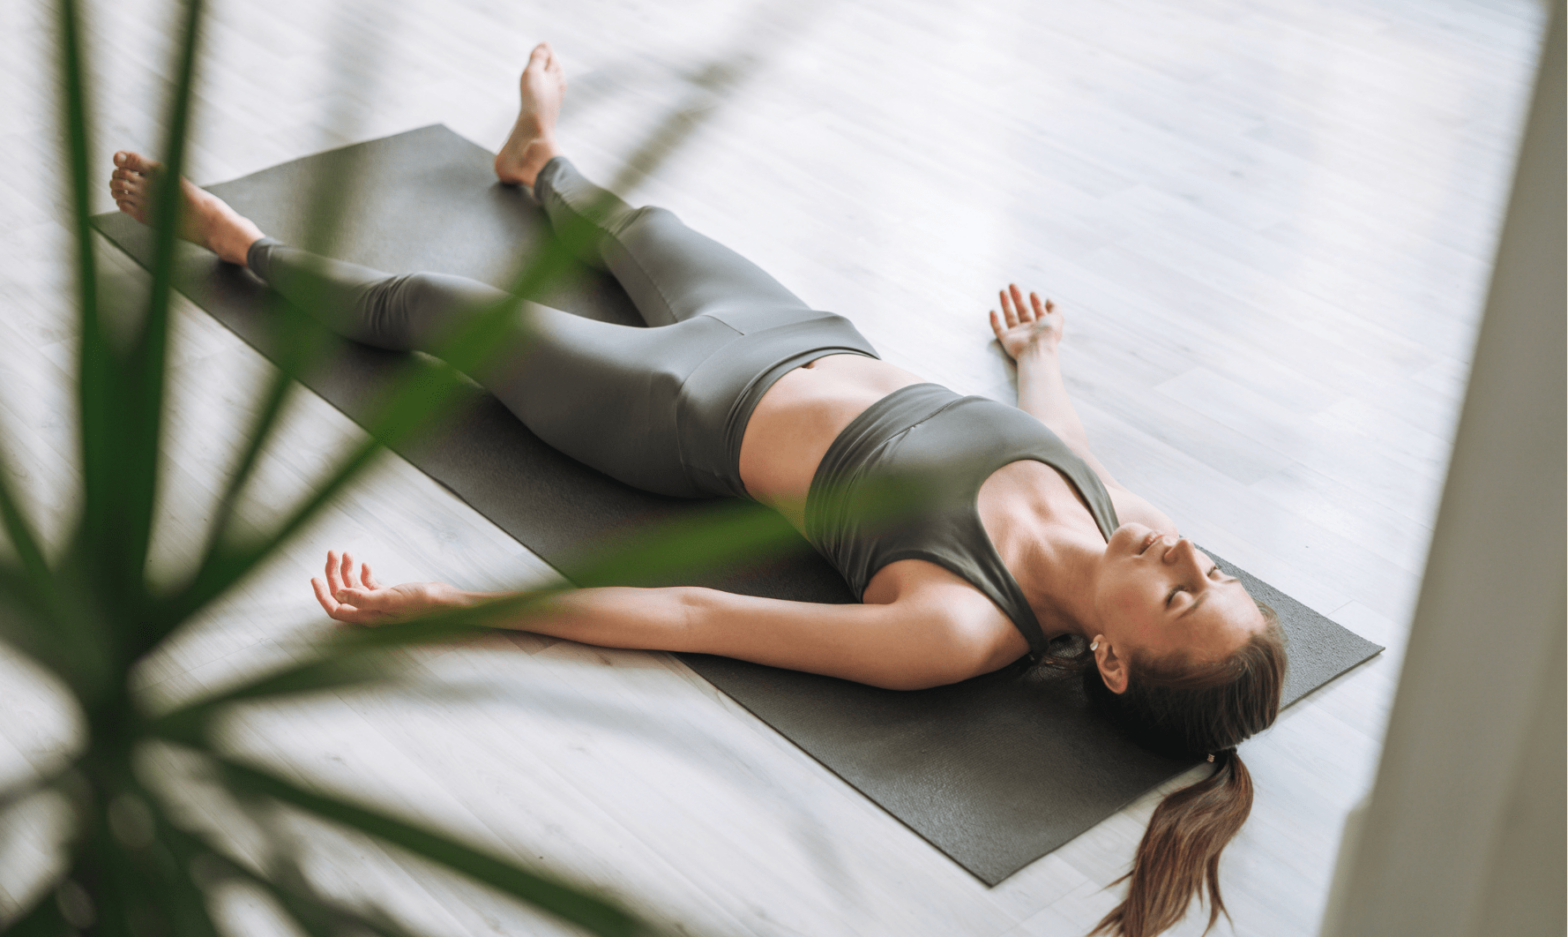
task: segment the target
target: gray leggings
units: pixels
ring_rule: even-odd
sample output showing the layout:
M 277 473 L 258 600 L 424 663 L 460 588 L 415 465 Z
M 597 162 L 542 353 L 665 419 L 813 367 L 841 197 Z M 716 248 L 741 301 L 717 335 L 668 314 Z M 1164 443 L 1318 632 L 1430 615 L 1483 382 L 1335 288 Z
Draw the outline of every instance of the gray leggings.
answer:
M 843 317 L 811 309 L 759 268 L 734 252 L 685 226 L 673 213 L 656 207 L 633 208 L 583 178 L 565 158 L 556 157 L 541 170 L 533 191 L 556 229 L 588 230 L 590 237 L 569 239 L 586 261 L 614 274 L 650 328 L 606 324 L 525 301 L 498 353 L 474 376 L 542 439 L 564 453 L 634 487 L 674 497 L 746 496 L 738 468 L 741 441 L 751 412 L 768 388 L 784 373 L 826 355 L 848 353 L 877 357 L 870 343 Z M 285 297 L 315 296 L 334 316 L 328 324 L 348 338 L 386 349 L 433 351 L 466 317 L 506 294 L 477 280 L 432 273 L 394 275 L 313 255 L 265 237 L 250 247 L 249 268 Z

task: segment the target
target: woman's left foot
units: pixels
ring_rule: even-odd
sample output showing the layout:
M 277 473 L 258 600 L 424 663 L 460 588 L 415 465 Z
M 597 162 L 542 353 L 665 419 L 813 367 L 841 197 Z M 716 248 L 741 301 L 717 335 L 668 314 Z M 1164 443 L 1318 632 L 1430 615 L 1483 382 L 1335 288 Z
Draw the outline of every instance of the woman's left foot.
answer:
M 560 154 L 553 135 L 566 86 L 565 74 L 548 43 L 541 43 L 533 49 L 520 81 L 521 106 L 513 130 L 495 160 L 494 169 L 501 182 L 532 186 L 538 173 L 550 159 Z
M 213 251 L 224 261 L 245 266 L 250 245 L 264 236 L 259 227 L 217 197 L 197 187 L 182 177 L 178 181 L 180 187 L 178 236 Z M 166 177 L 163 165 L 131 151 L 119 151 L 114 156 L 115 168 L 110 181 L 110 189 L 118 208 L 143 224 L 148 224 L 156 188 Z

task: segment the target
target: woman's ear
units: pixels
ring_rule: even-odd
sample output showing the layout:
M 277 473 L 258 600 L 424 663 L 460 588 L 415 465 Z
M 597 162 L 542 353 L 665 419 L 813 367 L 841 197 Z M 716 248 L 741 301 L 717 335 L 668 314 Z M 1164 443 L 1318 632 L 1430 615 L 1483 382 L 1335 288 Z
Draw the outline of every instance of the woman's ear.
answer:
M 1116 654 L 1115 649 L 1103 634 L 1096 636 L 1092 643 L 1097 667 L 1104 683 L 1112 693 L 1120 695 L 1127 689 L 1129 677 L 1126 660 Z

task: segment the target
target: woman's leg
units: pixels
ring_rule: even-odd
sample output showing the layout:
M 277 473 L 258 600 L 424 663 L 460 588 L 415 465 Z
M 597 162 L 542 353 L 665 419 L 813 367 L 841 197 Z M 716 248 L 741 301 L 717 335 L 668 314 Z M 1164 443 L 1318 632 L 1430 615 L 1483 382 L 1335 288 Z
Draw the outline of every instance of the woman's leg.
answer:
M 659 329 L 619 327 L 524 301 L 509 322 L 486 363 L 470 373 L 544 441 L 565 454 L 638 488 L 677 497 L 704 497 L 735 493 L 705 475 L 692 475 L 682 458 L 678 414 L 687 380 L 711 355 L 741 338 L 732 327 L 706 317 Z M 439 354 L 443 342 L 483 309 L 510 297 L 492 286 L 460 277 L 428 273 L 392 276 L 370 268 L 317 256 L 266 237 L 252 244 L 246 259 L 252 271 L 285 297 L 327 312 L 329 327 L 354 340 L 382 348 Z
M 746 494 L 738 469 L 739 448 L 752 408 L 781 373 L 828 353 L 875 353 L 847 320 L 798 305 L 711 311 L 659 328 L 627 328 L 590 320 L 523 302 L 487 364 L 471 372 L 540 437 L 562 452 L 636 487 L 681 498 Z M 382 348 L 434 352 L 478 309 L 510 298 L 495 288 L 464 278 L 424 273 L 396 277 L 355 264 L 318 257 L 263 237 L 259 229 L 225 203 L 183 181 L 182 236 L 213 250 L 230 262 L 247 265 L 284 295 L 322 314 L 340 334 Z M 134 153 L 118 153 L 111 188 L 121 209 L 144 222 L 158 166 Z M 752 284 L 765 295 L 770 279 Z
M 686 227 L 672 212 L 657 208 L 633 209 L 613 194 L 587 181 L 562 155 L 553 135 L 566 87 L 566 80 L 552 49 L 543 42 L 533 49 L 520 80 L 520 108 L 512 132 L 495 159 L 495 171 L 502 182 L 530 186 L 549 216 L 557 233 L 584 261 L 613 273 L 629 294 L 648 326 L 664 326 L 705 314 L 718 316 L 742 331 L 755 331 L 766 323 L 769 312 L 809 310 L 805 304 L 765 272 L 730 249 Z M 746 320 L 730 318 L 741 309 L 756 313 Z
M 524 302 L 487 363 L 472 374 L 546 442 L 569 455 L 639 488 L 680 497 L 746 494 L 738 468 L 741 441 L 753 407 L 779 375 L 828 353 L 876 354 L 845 318 L 811 310 L 757 267 L 658 209 L 635 210 L 582 178 L 556 151 L 551 134 L 565 84 L 553 55 L 543 43 L 535 49 L 522 79 L 522 107 L 513 133 L 495 162 L 502 181 L 532 185 L 562 234 L 584 229 L 590 258 L 616 272 L 653 329 L 624 328 L 577 317 Z M 183 182 L 189 228 L 182 235 L 252 269 L 281 293 L 326 314 L 329 325 L 344 335 L 381 348 L 434 351 L 480 308 L 507 298 L 499 290 L 464 278 L 425 273 L 399 276 L 311 255 L 261 236 L 259 229 L 219 200 Z M 119 154 L 111 185 L 121 209 L 144 221 L 150 178 L 157 167 L 133 154 Z
M 759 267 L 727 247 L 687 227 L 673 212 L 657 207 L 632 208 L 618 197 L 584 178 L 564 156 L 553 157 L 539 173 L 534 184 L 534 196 L 543 205 L 557 233 L 586 262 L 611 272 L 626 290 L 649 326 L 662 326 L 701 315 L 719 315 L 747 310 L 808 310 L 808 306 Z

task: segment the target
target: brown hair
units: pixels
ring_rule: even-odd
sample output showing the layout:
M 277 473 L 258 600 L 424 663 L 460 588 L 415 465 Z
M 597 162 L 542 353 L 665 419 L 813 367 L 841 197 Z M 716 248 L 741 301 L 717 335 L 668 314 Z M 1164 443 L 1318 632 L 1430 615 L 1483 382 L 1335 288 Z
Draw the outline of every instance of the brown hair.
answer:
M 1283 634 L 1273 609 L 1258 602 L 1267 624 L 1227 658 L 1197 667 L 1188 658 L 1128 661 L 1129 679 L 1126 691 L 1116 695 L 1105 685 L 1092 656 L 1085 650 L 1072 657 L 1046 657 L 1042 665 L 1081 674 L 1086 695 L 1140 745 L 1175 758 L 1212 755 L 1215 769 L 1208 778 L 1168 795 L 1155 809 L 1129 872 L 1116 882 L 1130 879 L 1127 898 L 1101 920 L 1089 936 L 1151 937 L 1181 921 L 1194 895 L 1202 901 L 1206 890 L 1211 915 L 1205 934 L 1226 911 L 1218 882 L 1219 856 L 1249 816 L 1253 798 L 1252 778 L 1234 749 L 1241 741 L 1272 724 L 1277 715 L 1286 668 Z

